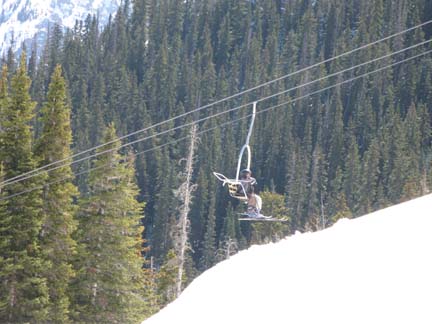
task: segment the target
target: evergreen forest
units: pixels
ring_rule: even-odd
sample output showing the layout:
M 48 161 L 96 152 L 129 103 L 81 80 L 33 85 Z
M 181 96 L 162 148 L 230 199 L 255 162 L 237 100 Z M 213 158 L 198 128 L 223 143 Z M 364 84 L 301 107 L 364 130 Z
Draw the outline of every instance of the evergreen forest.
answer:
M 17 56 L 10 50 L 1 60 L 0 101 L 0 323 L 138 323 L 174 299 L 200 273 L 250 245 L 275 241 L 294 233 L 324 229 L 344 217 L 352 218 L 429 193 L 432 187 L 432 58 L 431 54 L 432 2 L 425 0 L 342 0 L 126 0 L 106 26 L 100 26 L 97 16 L 89 16 L 69 31 L 53 25 L 43 49 L 35 46 Z M 256 119 L 251 139 L 252 173 L 258 182 L 257 190 L 263 200 L 263 214 L 286 218 L 288 222 L 268 224 L 238 221 L 245 204 L 228 196 L 228 189 L 212 175 L 216 171 L 234 178 L 240 150 L 246 140 L 253 101 L 258 101 Z M 400 34 L 359 50 L 351 51 L 396 33 Z

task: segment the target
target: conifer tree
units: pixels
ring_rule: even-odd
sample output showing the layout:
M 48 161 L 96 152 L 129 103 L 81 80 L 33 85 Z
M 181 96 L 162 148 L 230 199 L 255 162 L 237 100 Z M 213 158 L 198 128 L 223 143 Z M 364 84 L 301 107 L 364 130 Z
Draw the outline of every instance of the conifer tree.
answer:
M 308 171 L 310 162 L 306 158 L 306 153 L 302 151 L 298 143 L 297 143 L 293 150 L 297 151 L 292 155 L 292 166 L 287 174 L 289 174 L 289 180 L 287 180 L 287 187 L 289 187 L 289 193 L 287 198 L 288 204 L 290 207 L 290 214 L 294 223 L 297 228 L 302 228 L 305 224 L 306 221 L 305 216 L 305 209 L 307 197 L 308 176 Z
M 360 196 L 358 200 L 359 201 L 360 209 L 359 211 L 361 215 L 371 212 L 376 205 L 377 201 L 378 178 L 379 174 L 380 152 L 378 142 L 377 140 L 373 140 L 367 151 L 365 153 L 363 159 L 361 174 L 362 176 L 360 180 Z
M 237 220 L 237 216 L 230 202 L 226 208 L 227 210 L 223 228 L 222 240 L 218 252 L 219 259 L 223 260 L 228 258 L 239 250 L 239 240 L 240 234 L 239 223 Z
M 205 233 L 203 241 L 203 253 L 202 258 L 200 264 L 200 269 L 205 270 L 209 268 L 214 265 L 216 253 L 216 224 L 215 217 L 216 219 L 215 210 L 215 196 L 211 194 L 210 201 L 210 205 L 208 211 L 207 221 Z
M 329 124 L 326 130 L 326 134 L 329 141 L 328 147 L 328 151 L 329 175 L 329 179 L 333 179 L 335 177 L 335 173 L 338 166 L 340 166 L 343 159 L 342 157 L 344 140 L 344 132 L 343 109 L 342 104 L 340 96 L 340 88 L 336 88 L 335 92 L 332 96 L 332 100 L 329 109 L 329 116 L 326 118 L 329 118 Z
M 351 136 L 349 143 L 349 146 L 345 155 L 345 166 L 344 187 L 344 191 L 347 202 L 350 210 L 356 213 L 359 207 L 360 190 L 361 176 L 361 168 L 359 155 L 358 148 L 355 137 Z
M 22 181 L 10 184 L 1 188 L 0 213 L 0 249 L 1 253 L 0 268 L 0 323 L 46 322 L 48 313 L 48 291 L 45 278 L 41 274 L 49 265 L 42 257 L 39 241 L 42 219 L 41 176 L 35 176 Z M 30 80 L 27 75 L 26 68 L 26 55 L 22 54 L 20 64 L 11 81 L 9 100 L 3 97 L 3 103 L 7 103 L 2 109 L 2 120 L 3 130 L 0 134 L 0 160 L 4 170 L 4 179 L 6 180 L 32 170 L 38 167 L 32 151 L 32 128 L 30 124 L 33 119 L 35 103 L 31 99 L 29 94 Z M 26 193 L 20 194 L 26 190 L 33 190 Z M 3 85 L 5 81 L 4 75 L 2 81 Z M 3 87 L 2 96 L 5 94 Z
M 159 270 L 156 277 L 157 285 L 157 293 L 158 303 L 160 306 L 164 306 L 173 301 L 177 297 L 176 290 L 177 289 L 176 285 L 178 270 L 178 264 L 176 256 L 174 250 L 169 250 L 165 257 L 164 261 Z
M 231 53 L 232 39 L 232 34 L 230 28 L 230 18 L 229 14 L 224 16 L 223 20 L 218 31 L 217 40 L 217 47 L 215 51 L 215 61 L 217 71 L 219 71 L 221 67 L 228 64 L 230 57 Z
M 88 103 L 87 87 L 84 81 L 80 79 L 77 92 L 74 94 L 75 100 L 72 101 L 72 105 L 77 113 L 72 114 L 72 128 L 74 132 L 74 149 L 78 151 L 91 147 L 90 142 L 90 131 L 92 127 L 90 125 L 90 115 Z M 77 184 L 80 192 L 88 192 L 87 181 L 88 174 L 84 173 L 85 174 L 77 176 Z M 90 168 L 90 161 L 84 161 L 79 164 L 77 171 L 79 173 Z
M 5 65 L 2 69 L 1 77 L 0 82 L 0 133 L 1 135 L 2 130 L 2 126 L 4 117 L 4 112 L 7 108 L 9 104 L 8 91 L 8 83 L 7 76 L 8 72 L 6 67 Z M 0 140 L 1 140 L 1 136 L 0 135 Z
M 351 211 L 348 206 L 346 201 L 345 194 L 342 192 L 338 197 L 336 203 L 335 209 L 337 210 L 336 214 L 333 215 L 332 218 L 333 223 L 336 223 L 339 219 L 346 218 L 352 218 L 352 214 Z
M 319 224 L 319 228 L 322 229 L 326 227 L 326 221 L 324 220 L 323 207 L 323 192 L 324 174 L 323 157 L 321 152 L 320 147 L 316 146 L 312 155 L 312 159 L 310 168 L 310 186 L 308 191 L 307 208 L 307 218 L 317 218 L 320 220 Z
M 201 60 L 198 62 L 200 70 L 199 75 L 201 76 L 199 81 L 200 87 L 199 86 L 201 96 L 203 99 L 201 104 L 205 104 L 212 99 L 215 91 L 216 80 L 216 75 L 214 66 L 213 61 L 213 49 L 211 45 L 210 36 L 210 31 L 208 25 L 209 24 L 205 24 L 203 35 L 203 42 L 202 47 L 199 58 Z
M 161 163 L 158 169 L 157 186 L 158 186 L 155 200 L 154 213 L 154 227 L 151 239 L 151 249 L 152 255 L 156 257 L 155 260 L 157 264 L 161 264 L 163 259 L 167 254 L 173 247 L 173 239 L 172 235 L 175 219 L 175 211 L 178 203 L 174 196 L 173 191 L 178 185 L 173 173 L 173 169 L 169 163 L 168 151 L 164 150 Z
M 419 121 L 415 105 L 411 105 L 408 111 L 404 124 L 404 131 L 407 140 L 406 155 L 407 160 L 404 174 L 407 177 L 403 186 L 402 199 L 408 200 L 421 194 L 420 169 L 419 157 L 421 156 L 421 135 Z
M 286 236 L 290 231 L 290 226 L 289 222 L 290 218 L 289 211 L 285 203 L 285 196 L 265 190 L 259 194 L 263 200 L 263 213 L 266 215 L 270 215 L 275 218 L 284 219 L 288 222 L 282 223 L 260 223 L 252 224 L 252 228 L 251 242 L 258 244 L 267 243 L 272 241 L 275 242 Z
M 385 161 L 387 170 L 389 168 L 388 179 L 386 184 L 387 194 L 389 199 L 392 203 L 396 203 L 400 202 L 400 199 L 403 194 L 404 188 L 409 171 L 408 167 L 410 158 L 408 154 L 408 141 L 404 124 L 399 115 L 394 114 L 394 121 L 391 135 L 393 138 L 389 139 L 389 145 L 391 150 L 389 161 Z
M 49 289 L 50 304 L 49 315 L 49 321 L 61 323 L 69 322 L 69 303 L 68 289 L 71 278 L 75 275 L 72 266 L 72 257 L 75 252 L 76 244 L 71 236 L 76 227 L 74 215 L 76 209 L 73 200 L 78 194 L 77 188 L 72 183 L 72 171 L 69 165 L 49 171 L 44 190 L 43 217 L 42 231 L 40 237 L 40 242 L 43 254 L 50 265 L 44 272 Z M 41 136 L 38 141 L 36 152 L 43 166 L 66 158 L 71 155 L 71 149 L 72 137 L 70 123 L 70 109 L 67 98 L 65 81 L 62 75 L 61 67 L 57 65 L 52 75 L 47 96 L 47 101 L 41 109 L 43 127 Z
M 194 261 L 198 264 L 200 260 L 202 253 L 202 241 L 205 230 L 206 212 L 208 208 L 209 192 L 209 180 L 204 169 L 201 168 L 198 172 L 196 183 L 199 189 L 195 192 L 192 208 L 190 215 L 191 228 L 190 239 L 193 251 Z M 198 156 L 200 156 L 202 152 L 198 152 Z M 200 145 L 200 150 L 202 150 L 202 145 Z
M 124 161 L 118 152 L 119 142 L 117 141 L 102 148 L 98 151 L 110 149 L 110 152 L 99 156 L 94 162 L 94 167 L 89 176 L 89 195 L 81 201 L 78 222 L 77 240 L 79 244 L 79 257 L 76 262 L 77 276 L 73 286 L 74 304 L 75 312 L 73 316 L 76 322 L 97 323 L 136 323 L 142 315 L 144 304 L 142 296 L 143 272 L 142 268 L 143 260 L 141 256 L 142 244 L 141 235 L 143 228 L 140 224 L 141 212 L 143 205 L 136 200 L 138 192 L 134 177 L 133 156 L 129 155 Z M 111 142 L 116 140 L 115 127 L 111 124 L 106 130 L 103 138 L 103 142 Z

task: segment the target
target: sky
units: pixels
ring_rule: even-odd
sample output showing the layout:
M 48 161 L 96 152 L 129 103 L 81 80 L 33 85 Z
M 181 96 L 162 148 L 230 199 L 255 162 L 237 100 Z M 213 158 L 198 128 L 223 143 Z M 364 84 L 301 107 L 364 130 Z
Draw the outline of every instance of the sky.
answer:
M 419 324 L 432 322 L 432 194 L 351 220 L 343 219 L 327 229 L 312 233 L 297 233 L 278 242 L 249 248 L 216 265 L 199 276 L 186 288 L 179 298 L 143 323 L 150 324 L 186 323 L 190 324 L 235 323 L 259 324 L 274 323 L 330 323 L 334 324 L 377 323 L 412 323 Z

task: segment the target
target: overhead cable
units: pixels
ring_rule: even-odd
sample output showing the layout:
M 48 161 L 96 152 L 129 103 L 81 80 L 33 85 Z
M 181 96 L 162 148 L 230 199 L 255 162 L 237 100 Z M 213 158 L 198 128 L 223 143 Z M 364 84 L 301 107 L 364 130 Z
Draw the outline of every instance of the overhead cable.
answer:
M 293 76 L 317 67 L 321 65 L 351 54 L 375 45 L 414 30 L 425 26 L 432 23 L 432 19 L 398 32 L 348 51 L 295 71 L 242 91 L 189 111 L 179 115 L 138 130 L 122 136 L 114 140 L 107 142 L 101 144 L 82 151 L 78 152 L 63 159 L 56 161 L 50 163 L 27 172 L 21 174 L 8 179 L 0 183 L 0 187 L 13 182 L 14 180 L 22 178 L 30 174 L 70 160 L 82 155 L 88 153 L 105 146 L 122 140 L 127 138 L 150 130 L 154 128 L 173 121 L 204 109 L 240 96 L 263 87 L 267 86 Z
M 377 69 L 359 75 L 343 81 L 338 82 L 332 85 L 306 94 L 273 106 L 257 111 L 256 114 L 260 114 L 276 108 L 284 106 L 331 89 L 336 87 L 356 80 L 395 66 L 432 53 L 431 49 L 426 51 L 398 61 Z M 0 198 L 0 202 L 35 190 L 42 189 L 49 186 L 72 178 L 76 176 L 88 173 L 98 169 L 111 166 L 111 164 L 107 164 L 85 170 L 76 174 L 69 176 L 47 183 L 44 185 L 31 188 L 5 197 Z M 232 120 L 223 123 L 213 127 L 197 132 L 197 135 L 205 133 L 237 122 L 246 118 L 248 118 L 253 114 L 248 114 L 248 115 Z M 136 156 L 150 152 L 178 142 L 186 139 L 190 137 L 190 135 L 186 135 L 186 136 L 137 153 L 134 154 Z
M 151 139 L 161 135 L 187 127 L 227 113 L 235 111 L 248 106 L 253 103 L 252 102 L 240 105 L 191 122 L 173 127 L 163 131 L 141 138 L 126 143 L 121 145 L 117 148 L 112 148 L 89 155 L 79 159 L 75 160 L 50 168 L 46 170 L 39 168 L 20 175 L 19 177 L 11 178 L 0 183 L 0 188 L 40 175 L 40 174 L 52 171 L 94 158 L 95 157 L 111 152 L 115 150 L 133 145 L 143 141 Z M 432 42 L 432 39 L 430 39 L 387 54 L 381 56 L 345 69 L 293 87 L 259 99 L 255 100 L 258 103 L 299 89 L 325 80 L 356 69 L 392 56 L 400 54 L 407 51 Z M 111 141 L 106 144 L 110 143 L 111 144 L 116 141 Z M 63 162 L 69 160 L 64 158 Z

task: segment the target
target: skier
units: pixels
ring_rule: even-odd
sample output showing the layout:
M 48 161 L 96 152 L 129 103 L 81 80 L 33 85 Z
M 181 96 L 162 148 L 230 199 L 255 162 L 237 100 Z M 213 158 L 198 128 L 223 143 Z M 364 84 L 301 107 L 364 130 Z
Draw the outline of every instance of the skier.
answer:
M 248 217 L 254 218 L 258 218 L 261 216 L 260 212 L 262 205 L 262 201 L 261 197 L 254 193 L 254 187 L 257 183 L 256 179 L 251 176 L 252 174 L 250 169 L 245 169 L 241 171 L 240 180 L 242 186 L 239 186 L 239 194 L 243 190 L 247 197 L 247 213 Z

